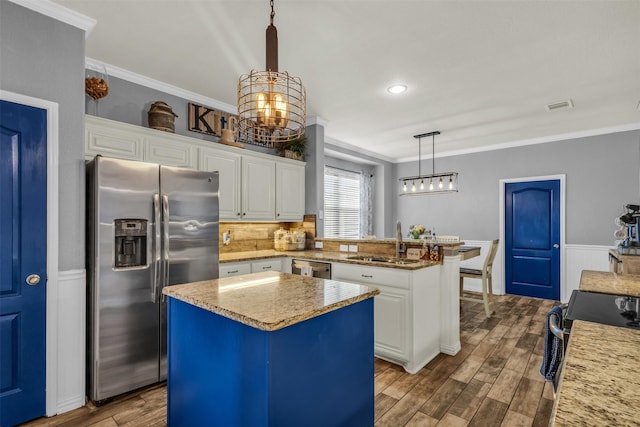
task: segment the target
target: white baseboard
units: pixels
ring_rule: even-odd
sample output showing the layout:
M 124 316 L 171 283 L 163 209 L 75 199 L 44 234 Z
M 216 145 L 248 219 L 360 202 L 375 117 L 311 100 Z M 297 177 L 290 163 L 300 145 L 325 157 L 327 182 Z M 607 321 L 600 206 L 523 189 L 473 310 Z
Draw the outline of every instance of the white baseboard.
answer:
M 81 407 L 85 405 L 85 369 L 86 351 L 85 347 L 86 321 L 86 277 L 85 270 L 70 270 L 59 272 L 58 283 L 58 292 L 57 359 L 56 409 L 59 414 Z

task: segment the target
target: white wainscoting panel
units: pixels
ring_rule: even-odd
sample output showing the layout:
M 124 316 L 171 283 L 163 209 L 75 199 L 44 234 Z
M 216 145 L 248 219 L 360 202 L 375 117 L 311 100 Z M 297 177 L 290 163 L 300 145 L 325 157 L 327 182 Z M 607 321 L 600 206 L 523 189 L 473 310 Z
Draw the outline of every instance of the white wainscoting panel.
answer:
M 594 245 L 588 245 L 566 244 L 564 253 L 566 257 L 565 268 L 565 284 L 564 289 L 561 289 L 561 301 L 564 303 L 568 302 L 573 290 L 578 289 L 582 270 L 609 271 L 609 264 L 608 255 L 609 251 L 613 247 Z
M 71 270 L 59 272 L 58 292 L 57 359 L 57 413 L 60 414 L 85 405 L 85 367 L 86 305 L 86 281 L 85 270 Z

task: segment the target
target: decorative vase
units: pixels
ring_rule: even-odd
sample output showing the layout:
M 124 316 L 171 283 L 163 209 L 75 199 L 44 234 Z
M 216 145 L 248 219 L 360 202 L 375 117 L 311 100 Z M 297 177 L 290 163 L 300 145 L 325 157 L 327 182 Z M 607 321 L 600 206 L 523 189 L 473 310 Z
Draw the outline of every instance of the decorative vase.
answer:
M 173 112 L 171 106 L 161 101 L 157 101 L 152 104 L 148 113 L 148 119 L 149 127 L 154 129 L 174 133 L 175 129 L 174 123 L 175 119 L 178 115 Z

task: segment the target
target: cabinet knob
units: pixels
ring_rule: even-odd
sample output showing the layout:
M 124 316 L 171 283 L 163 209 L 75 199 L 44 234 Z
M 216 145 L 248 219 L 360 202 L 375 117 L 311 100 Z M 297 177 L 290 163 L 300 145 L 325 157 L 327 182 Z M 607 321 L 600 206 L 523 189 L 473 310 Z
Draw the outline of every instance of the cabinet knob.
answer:
M 241 215 L 239 211 L 237 214 L 237 216 L 240 216 Z
M 241 214 L 244 216 L 247 214 L 245 213 Z
M 280 215 L 280 213 L 277 213 L 278 218 Z

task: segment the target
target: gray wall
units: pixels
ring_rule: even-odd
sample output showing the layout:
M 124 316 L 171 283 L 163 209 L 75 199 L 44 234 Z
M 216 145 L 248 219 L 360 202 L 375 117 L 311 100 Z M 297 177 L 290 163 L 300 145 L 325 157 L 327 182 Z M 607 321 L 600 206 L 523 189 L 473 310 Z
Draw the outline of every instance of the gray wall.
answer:
M 86 114 L 148 128 L 148 110 L 155 101 L 162 101 L 168 104 L 178 116 L 175 120 L 175 133 L 197 139 L 208 141 L 217 142 L 220 138 L 188 130 L 188 102 L 201 103 L 169 94 L 155 89 L 139 85 L 117 77 L 109 76 L 109 92 L 108 96 L 97 101 L 85 96 Z M 245 144 L 245 149 L 273 154 L 276 154 L 276 150 Z M 229 82 L 234 85 L 237 82 Z
M 629 131 L 605 135 L 443 158 L 435 158 L 436 171 L 459 171 L 459 192 L 452 194 L 417 196 L 399 196 L 400 188 L 398 181 L 395 197 L 398 202 L 398 216 L 403 222 L 403 231 L 409 224 L 420 223 L 429 228 L 434 226 L 437 233 L 459 235 L 466 240 L 490 240 L 499 237 L 499 179 L 566 174 L 566 243 L 573 244 L 614 245 L 614 218 L 624 212 L 623 206 L 630 203 L 638 204 L 640 197 L 640 131 Z M 398 165 L 396 177 L 416 175 L 417 161 Z
M 85 32 L 5 0 L 0 0 L 0 87 L 4 90 L 59 103 L 59 270 L 84 269 L 84 207 L 85 203 L 84 186 L 84 72 Z

